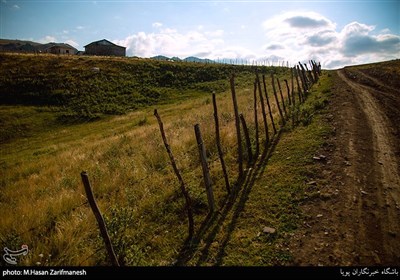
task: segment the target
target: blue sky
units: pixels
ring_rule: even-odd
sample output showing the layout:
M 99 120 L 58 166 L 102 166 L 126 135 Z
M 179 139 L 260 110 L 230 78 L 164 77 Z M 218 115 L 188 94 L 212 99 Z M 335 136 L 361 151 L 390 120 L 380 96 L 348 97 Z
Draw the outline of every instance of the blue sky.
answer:
M 22 1 L 0 0 L 0 38 L 32 40 L 44 43 L 52 41 L 68 43 L 83 51 L 86 44 L 104 38 L 126 47 L 128 56 L 152 57 L 156 55 L 177 56 L 183 58 L 190 56 L 214 59 L 245 59 L 249 61 L 267 61 L 277 63 L 284 61 L 295 63 L 300 60 L 317 59 L 327 68 L 336 68 L 348 65 L 400 58 L 400 1 L 210 1 L 177 0 L 173 1 L 83 1 L 79 0 L 49 1 Z

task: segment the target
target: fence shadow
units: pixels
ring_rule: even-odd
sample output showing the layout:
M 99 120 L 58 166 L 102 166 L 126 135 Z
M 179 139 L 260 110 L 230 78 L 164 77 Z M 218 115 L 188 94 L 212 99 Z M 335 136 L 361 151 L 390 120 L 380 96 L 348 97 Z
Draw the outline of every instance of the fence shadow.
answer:
M 192 239 L 186 239 L 177 257 L 175 264 L 177 266 L 185 266 L 196 254 L 200 254 L 199 258 L 195 265 L 200 265 L 207 260 L 211 246 L 227 218 L 229 213 L 233 210 L 233 215 L 231 220 L 228 225 L 226 234 L 221 247 L 218 252 L 215 265 L 221 264 L 226 247 L 236 226 L 240 213 L 244 210 L 245 204 L 253 187 L 255 182 L 264 172 L 268 161 L 280 139 L 283 127 L 281 128 L 271 140 L 270 145 L 263 152 L 259 160 L 254 162 L 245 172 L 242 180 L 237 182 L 235 186 L 233 186 L 231 195 L 226 198 L 223 204 L 224 206 L 218 211 L 208 215 L 203 222 L 198 230 L 195 234 Z M 204 241 L 205 245 L 200 252 L 198 251 L 200 243 Z

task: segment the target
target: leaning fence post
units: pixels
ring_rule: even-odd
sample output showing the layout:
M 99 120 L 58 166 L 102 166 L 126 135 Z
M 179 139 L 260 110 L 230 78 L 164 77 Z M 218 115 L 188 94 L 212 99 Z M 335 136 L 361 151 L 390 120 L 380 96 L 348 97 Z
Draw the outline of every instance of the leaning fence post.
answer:
M 257 100 L 257 84 L 255 80 L 254 85 L 254 92 L 253 90 L 254 96 L 254 112 L 255 130 L 256 145 L 255 150 L 255 157 L 257 160 L 257 158 L 259 154 L 259 132 L 258 119 Z
M 298 91 L 299 103 L 302 103 L 303 101 L 302 95 L 302 91 L 299 80 L 299 74 L 300 76 L 299 72 L 298 67 L 297 65 L 294 69 L 295 73 L 295 75 Z
M 246 144 L 247 148 L 248 158 L 248 165 L 250 165 L 252 163 L 253 159 L 252 151 L 251 147 L 251 143 L 248 130 L 243 114 L 240 114 L 240 118 L 242 125 L 245 137 Z
M 275 135 L 277 132 L 275 124 L 273 117 L 271 108 L 268 95 L 267 88 L 266 89 L 265 75 L 262 75 L 264 91 L 266 99 L 269 112 L 269 114 L 271 121 L 274 132 Z
M 157 110 L 155 108 L 154 113 L 154 115 L 157 119 L 163 141 L 164 144 L 170 159 L 173 169 L 178 180 L 179 181 L 181 190 L 185 198 L 186 204 L 186 208 L 188 216 L 189 234 L 189 239 L 191 239 L 193 235 L 194 231 L 194 224 L 192 208 L 190 195 L 186 189 L 186 187 L 178 168 L 177 168 L 175 160 L 169 145 L 166 138 L 163 126 L 163 124 L 159 115 L 158 114 Z
M 271 72 L 271 76 L 273 91 L 274 95 L 278 109 L 282 122 L 282 125 L 286 124 L 285 123 L 285 119 L 282 112 L 279 102 L 279 101 L 276 90 L 274 78 L 274 74 L 272 73 Z
M 289 86 L 287 79 L 284 79 L 285 85 L 286 83 L 287 95 L 288 99 L 289 107 L 292 105 L 291 100 L 291 94 Z
M 216 136 L 217 147 L 220 160 L 222 167 L 225 183 L 228 194 L 230 193 L 230 186 L 229 179 L 228 177 L 224 159 L 223 157 L 223 153 L 221 145 L 219 128 L 219 124 L 217 107 L 216 98 L 215 94 L 212 94 L 213 103 L 214 115 L 215 124 Z
M 243 174 L 243 164 L 242 145 L 241 141 L 240 124 L 237 101 L 236 96 L 234 79 L 234 75 L 233 74 L 230 80 L 230 83 L 232 95 L 233 107 L 234 107 L 235 121 L 237 140 L 238 148 L 237 146 L 238 156 L 238 160 L 239 178 L 239 182 L 241 178 L 242 180 Z
M 197 123 L 194 127 L 196 139 L 198 146 L 200 158 L 203 174 L 204 181 L 206 190 L 209 207 L 210 212 L 213 213 L 215 210 L 215 204 L 213 192 L 212 187 L 212 182 L 209 171 L 208 164 L 207 165 L 206 151 L 201 134 L 200 127 Z
M 98 224 L 100 231 L 102 237 L 106 247 L 108 254 L 113 266 L 119 266 L 119 263 L 114 251 L 110 238 L 108 234 L 104 220 L 102 215 L 98 207 L 93 194 L 88 176 L 88 175 L 84 170 L 82 173 L 81 171 L 81 176 L 85 191 L 89 204 L 94 214 Z
M 263 121 L 265 133 L 266 135 L 265 148 L 267 148 L 270 139 L 269 138 L 269 132 L 267 120 L 266 116 L 265 107 L 264 101 L 261 88 L 261 84 L 258 73 L 256 75 L 256 80 L 258 84 L 259 93 L 260 97 L 261 106 L 262 110 Z
M 292 100 L 293 106 L 295 106 L 295 93 L 294 86 L 295 88 L 294 81 L 294 71 L 292 66 L 291 71 L 291 97 L 290 97 Z
M 282 90 L 279 79 L 277 78 L 276 78 L 278 86 L 278 87 L 282 101 L 283 108 L 286 116 L 286 118 L 288 113 L 287 112 L 285 103 Z

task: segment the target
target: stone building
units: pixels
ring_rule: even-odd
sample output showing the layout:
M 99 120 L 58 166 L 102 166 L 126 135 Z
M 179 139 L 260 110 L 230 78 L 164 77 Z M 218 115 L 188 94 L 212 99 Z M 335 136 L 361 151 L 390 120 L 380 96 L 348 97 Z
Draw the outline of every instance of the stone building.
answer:
M 45 53 L 60 54 L 69 54 L 73 55 L 77 53 L 77 49 L 68 44 L 62 43 L 47 43 L 49 44 L 45 44 L 40 47 L 41 52 Z
M 126 54 L 126 48 L 121 46 L 119 46 L 105 39 L 97 41 L 96 41 L 89 44 L 85 46 L 85 55 L 90 55 L 109 56 L 125 56 Z

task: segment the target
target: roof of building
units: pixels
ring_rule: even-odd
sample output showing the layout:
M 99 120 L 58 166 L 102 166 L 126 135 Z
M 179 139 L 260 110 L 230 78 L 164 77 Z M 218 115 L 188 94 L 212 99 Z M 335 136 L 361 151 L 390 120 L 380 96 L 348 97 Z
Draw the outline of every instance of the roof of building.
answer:
M 89 44 L 85 46 L 84 45 L 85 49 L 87 46 L 94 45 L 98 45 L 113 46 L 121 48 L 124 48 L 125 50 L 125 47 L 117 45 L 105 39 L 101 39 L 103 40 L 96 41 Z
M 39 47 L 39 49 L 44 50 L 55 47 L 66 48 L 72 49 L 76 50 L 77 49 L 68 44 L 64 43 L 55 43 L 53 42 L 51 43 L 44 44 Z

